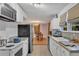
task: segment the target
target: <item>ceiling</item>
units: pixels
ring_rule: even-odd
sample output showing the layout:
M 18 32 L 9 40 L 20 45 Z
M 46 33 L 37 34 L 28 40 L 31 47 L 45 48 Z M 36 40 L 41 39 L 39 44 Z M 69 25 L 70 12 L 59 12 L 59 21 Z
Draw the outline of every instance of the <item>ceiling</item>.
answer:
M 34 7 L 32 3 L 19 3 L 20 6 L 24 11 L 27 15 L 28 19 L 27 17 L 27 21 L 35 21 L 48 22 L 51 18 L 51 16 L 52 18 L 54 14 L 55 15 L 59 13 L 62 9 L 68 5 L 68 3 L 41 3 L 39 8 L 38 6 L 36 9 L 35 5 Z

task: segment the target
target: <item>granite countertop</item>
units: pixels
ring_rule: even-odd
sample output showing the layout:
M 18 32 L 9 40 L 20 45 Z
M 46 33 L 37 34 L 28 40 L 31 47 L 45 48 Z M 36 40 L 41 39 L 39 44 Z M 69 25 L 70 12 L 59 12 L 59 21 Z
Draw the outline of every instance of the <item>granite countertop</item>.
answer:
M 70 39 L 66 39 L 62 37 L 58 37 L 50 36 L 49 34 L 50 39 L 51 38 L 58 44 L 70 52 L 75 52 L 79 53 L 79 45 L 76 44 L 77 43 L 72 43 L 74 44 L 77 46 L 69 47 L 71 46 L 66 46 L 60 43 L 61 42 L 67 42 L 71 43 L 69 40 Z

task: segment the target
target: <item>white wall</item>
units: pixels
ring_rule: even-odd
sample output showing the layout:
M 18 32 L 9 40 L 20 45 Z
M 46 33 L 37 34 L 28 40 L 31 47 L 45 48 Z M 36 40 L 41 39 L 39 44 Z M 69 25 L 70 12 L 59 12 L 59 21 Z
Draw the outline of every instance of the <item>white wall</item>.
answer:
M 0 37 L 2 38 L 6 38 L 7 39 L 12 36 L 17 36 L 18 35 L 17 32 L 18 34 L 17 30 L 18 32 L 17 27 L 18 23 L 16 23 L 18 22 L 22 22 L 23 20 L 23 16 L 26 17 L 27 17 L 25 13 L 23 11 L 19 6 L 18 4 L 14 3 L 9 3 L 10 6 L 14 8 L 17 12 L 17 21 L 16 19 L 17 22 L 11 22 L 7 22 L 0 20 Z
M 48 35 L 48 24 L 47 23 L 45 24 L 40 24 L 40 32 L 44 33 L 43 34 L 43 37 L 47 39 Z
M 6 36 L 5 32 L 6 28 L 6 22 L 0 20 L 0 38 L 4 38 Z

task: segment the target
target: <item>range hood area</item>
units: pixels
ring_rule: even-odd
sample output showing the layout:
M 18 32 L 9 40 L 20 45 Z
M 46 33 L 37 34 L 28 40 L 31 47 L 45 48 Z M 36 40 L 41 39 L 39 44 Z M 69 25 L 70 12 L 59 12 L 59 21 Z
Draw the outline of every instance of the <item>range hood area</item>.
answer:
M 2 3 L 1 5 L 0 3 L 0 20 L 6 21 L 9 22 L 15 22 L 16 20 L 16 10 L 13 9 L 10 5 L 6 3 Z

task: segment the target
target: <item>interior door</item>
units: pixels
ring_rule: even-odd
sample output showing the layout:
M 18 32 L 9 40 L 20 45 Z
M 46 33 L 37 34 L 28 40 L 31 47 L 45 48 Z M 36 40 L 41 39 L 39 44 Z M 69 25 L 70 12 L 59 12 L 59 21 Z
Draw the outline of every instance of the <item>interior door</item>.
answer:
M 39 33 L 40 31 L 40 24 L 38 25 L 34 25 L 34 29 L 35 33 Z

